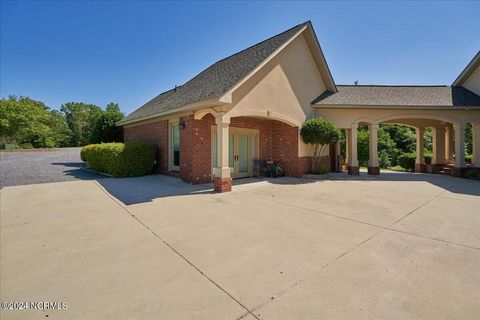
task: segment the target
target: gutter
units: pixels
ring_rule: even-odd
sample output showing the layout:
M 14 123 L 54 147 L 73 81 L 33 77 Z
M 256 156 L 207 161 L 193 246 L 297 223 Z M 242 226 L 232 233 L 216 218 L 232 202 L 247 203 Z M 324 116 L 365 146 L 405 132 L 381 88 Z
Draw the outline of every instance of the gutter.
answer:
M 396 106 L 374 105 L 328 105 L 323 105 L 312 105 L 311 104 L 312 108 L 335 109 L 401 109 L 424 110 L 459 110 L 457 111 L 466 110 L 464 111 L 473 110 L 480 110 L 480 106 L 426 106 L 414 105 Z

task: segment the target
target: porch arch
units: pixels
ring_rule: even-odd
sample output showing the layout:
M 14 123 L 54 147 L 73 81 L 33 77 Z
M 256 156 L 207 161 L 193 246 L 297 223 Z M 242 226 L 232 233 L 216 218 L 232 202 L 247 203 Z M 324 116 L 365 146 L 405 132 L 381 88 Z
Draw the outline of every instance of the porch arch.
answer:
M 467 120 L 462 120 L 455 117 L 441 115 L 435 114 L 425 114 L 421 113 L 415 114 L 408 113 L 406 114 L 394 114 L 390 115 L 377 119 L 377 123 L 382 123 L 388 121 L 394 120 L 411 119 L 417 119 L 434 120 L 446 122 L 451 123 L 465 124 Z
M 259 110 L 249 109 L 247 110 L 233 110 L 227 113 L 231 117 L 254 117 L 263 118 L 280 121 L 294 127 L 301 127 L 301 122 L 297 120 L 283 114 L 270 111 L 266 110 Z

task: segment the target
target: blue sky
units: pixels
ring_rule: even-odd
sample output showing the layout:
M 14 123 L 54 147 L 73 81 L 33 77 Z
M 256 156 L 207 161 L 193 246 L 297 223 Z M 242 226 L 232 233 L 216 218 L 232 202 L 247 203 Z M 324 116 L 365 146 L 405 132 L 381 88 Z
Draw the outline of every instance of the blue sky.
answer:
M 457 76 L 480 48 L 480 2 L 359 2 L 224 2 L 84 1 L 80 2 L 68 1 L 1 1 L 0 94 L 5 97 L 11 94 L 29 96 L 55 108 L 68 101 L 80 101 L 104 106 L 111 101 L 118 103 L 127 114 L 161 92 L 183 83 L 214 62 L 307 20 L 312 21 L 336 84 L 352 84 L 356 79 L 361 84 L 451 84 Z

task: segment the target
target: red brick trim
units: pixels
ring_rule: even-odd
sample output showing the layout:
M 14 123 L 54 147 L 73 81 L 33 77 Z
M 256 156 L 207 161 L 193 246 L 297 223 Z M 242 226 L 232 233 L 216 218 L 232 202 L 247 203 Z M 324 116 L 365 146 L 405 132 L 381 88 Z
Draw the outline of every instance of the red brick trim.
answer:
M 349 166 L 348 169 L 348 174 L 351 175 L 359 175 L 360 171 L 359 173 L 359 167 L 357 167 Z
M 232 188 L 232 179 L 231 177 L 225 178 L 221 178 L 215 177 L 214 180 L 214 190 L 217 192 L 221 193 L 226 192 L 230 192 Z
M 468 168 L 457 167 L 453 167 L 451 173 L 452 176 L 457 177 L 463 177 L 465 173 L 465 172 Z
M 426 164 L 424 164 L 416 163 L 415 166 L 415 172 L 420 173 L 425 173 L 427 172 L 427 168 Z
M 380 173 L 380 168 L 378 167 L 368 167 L 368 174 L 371 175 L 379 175 Z

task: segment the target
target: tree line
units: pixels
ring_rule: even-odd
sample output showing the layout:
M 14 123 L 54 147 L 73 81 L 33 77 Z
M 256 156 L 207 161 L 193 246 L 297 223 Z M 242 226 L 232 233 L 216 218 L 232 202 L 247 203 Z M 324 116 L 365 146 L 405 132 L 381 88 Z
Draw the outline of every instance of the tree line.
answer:
M 118 103 L 109 103 L 104 110 L 97 105 L 80 102 L 69 102 L 61 105 L 60 110 L 51 109 L 42 102 L 26 97 L 9 96 L 0 100 L 0 145 L 3 149 L 7 146 L 15 148 L 43 148 L 66 147 L 78 147 L 93 143 L 110 142 L 116 142 L 123 141 L 123 128 L 116 126 L 116 122 L 124 118 L 124 114 L 120 110 Z

